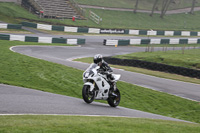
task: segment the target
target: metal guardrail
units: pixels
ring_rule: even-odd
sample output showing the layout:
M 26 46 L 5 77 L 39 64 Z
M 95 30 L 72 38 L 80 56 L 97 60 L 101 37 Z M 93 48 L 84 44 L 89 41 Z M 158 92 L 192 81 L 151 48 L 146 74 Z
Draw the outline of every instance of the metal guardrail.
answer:
M 42 11 L 44 12 L 44 9 L 39 5 L 41 4 L 37 4 L 39 3 L 35 0 L 28 0 L 33 7 L 37 10 L 40 17 L 41 18 L 42 18 L 42 14 L 39 12 Z M 43 13 L 43 15 L 44 15 L 44 14 Z
M 38 4 L 36 0 L 29 0 L 29 2 L 33 5 L 36 10 L 38 10 L 39 11 L 44 9 Z
M 85 10 L 78 5 L 78 3 L 73 0 L 69 0 L 70 3 L 76 10 L 81 16 L 85 17 Z
M 22 6 L 28 10 L 30 10 L 28 11 L 38 15 L 42 15 L 40 13 L 40 11 L 43 11 L 43 8 L 34 0 L 22 0 L 21 3 Z
M 90 10 L 89 13 L 89 19 L 90 19 L 96 23 L 96 24 L 100 24 L 100 23 L 102 20 L 103 19 L 96 14 Z

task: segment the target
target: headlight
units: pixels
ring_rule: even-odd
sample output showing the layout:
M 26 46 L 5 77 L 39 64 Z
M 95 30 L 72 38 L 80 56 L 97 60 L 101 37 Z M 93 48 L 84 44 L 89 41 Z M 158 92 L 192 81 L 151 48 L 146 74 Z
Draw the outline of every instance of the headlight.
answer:
M 85 78 L 88 78 L 89 77 L 89 73 L 87 71 L 84 75 Z
M 94 74 L 91 70 L 90 72 L 85 72 L 83 75 L 84 78 L 88 78 L 90 75 L 91 77 L 95 75 Z

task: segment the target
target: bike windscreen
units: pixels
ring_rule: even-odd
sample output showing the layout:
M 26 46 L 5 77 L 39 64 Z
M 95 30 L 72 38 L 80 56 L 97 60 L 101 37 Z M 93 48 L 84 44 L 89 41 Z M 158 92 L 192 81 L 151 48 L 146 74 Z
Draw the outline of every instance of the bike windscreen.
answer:
M 92 70 L 93 69 L 97 67 L 98 65 L 94 63 L 93 63 L 87 68 L 86 72 L 91 72 Z
M 92 63 L 83 74 L 83 77 L 87 78 L 89 75 L 93 74 L 93 71 L 92 70 L 98 66 L 97 64 L 93 63 Z

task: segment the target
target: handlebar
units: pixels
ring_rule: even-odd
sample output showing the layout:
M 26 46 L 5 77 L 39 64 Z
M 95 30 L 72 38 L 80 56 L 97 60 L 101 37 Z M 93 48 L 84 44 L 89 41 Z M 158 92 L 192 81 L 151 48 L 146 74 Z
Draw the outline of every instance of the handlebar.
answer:
M 106 75 L 111 74 L 111 72 L 105 71 L 101 69 L 98 69 L 97 72 L 101 74 Z

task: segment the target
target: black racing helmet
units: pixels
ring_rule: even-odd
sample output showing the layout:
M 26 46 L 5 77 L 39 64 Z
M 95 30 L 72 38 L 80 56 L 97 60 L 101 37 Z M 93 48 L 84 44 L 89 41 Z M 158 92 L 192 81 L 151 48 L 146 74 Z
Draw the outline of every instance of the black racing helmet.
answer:
M 94 57 L 94 59 L 93 59 L 95 64 L 97 64 L 101 62 L 102 62 L 103 58 L 104 57 L 100 54 L 96 54 Z

